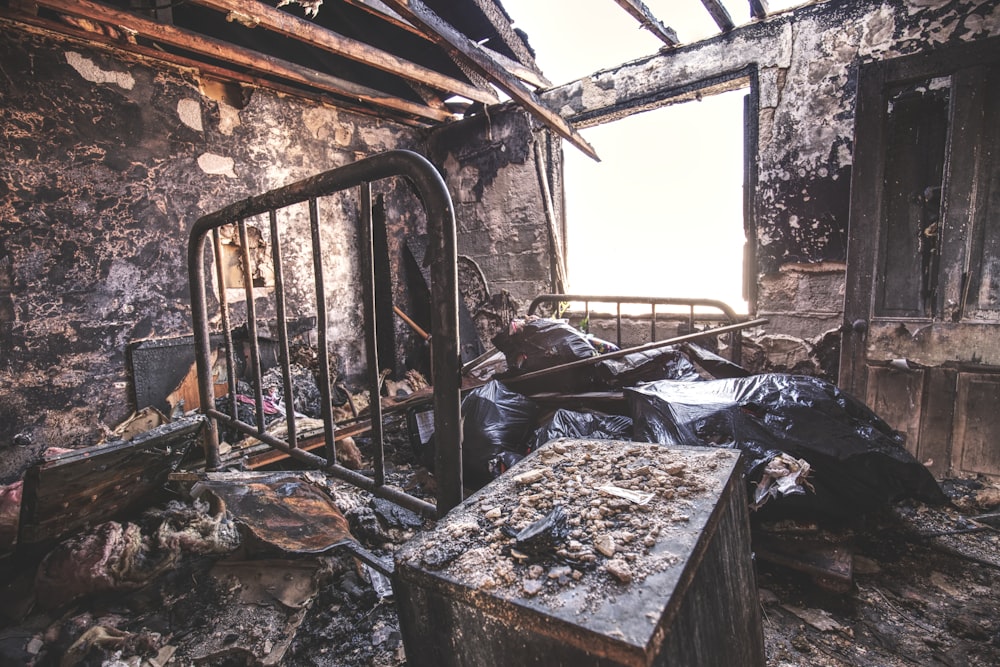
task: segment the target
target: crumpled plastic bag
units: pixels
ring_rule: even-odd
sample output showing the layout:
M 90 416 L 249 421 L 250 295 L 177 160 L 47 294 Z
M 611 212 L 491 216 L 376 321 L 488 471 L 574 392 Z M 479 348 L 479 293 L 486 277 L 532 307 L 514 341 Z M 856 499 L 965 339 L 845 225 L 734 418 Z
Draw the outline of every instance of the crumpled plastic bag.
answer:
M 780 502 L 767 503 L 769 507 L 779 506 L 788 513 L 822 513 L 834 517 L 847 518 L 900 498 L 911 497 L 928 502 L 945 502 L 945 496 L 929 471 L 904 448 L 904 437 L 862 403 L 827 381 L 815 377 L 780 374 L 764 374 L 755 376 L 697 382 L 658 381 L 626 389 L 636 440 L 669 444 L 737 448 L 743 452 L 745 469 L 752 483 L 760 483 L 767 464 L 783 454 L 805 461 L 811 468 L 809 482 L 816 491 L 780 497 Z
M 620 415 L 612 415 L 590 412 L 579 412 L 559 408 L 549 420 L 535 431 L 532 450 L 537 449 L 551 440 L 564 437 L 599 439 L 631 439 L 632 421 L 631 417 Z

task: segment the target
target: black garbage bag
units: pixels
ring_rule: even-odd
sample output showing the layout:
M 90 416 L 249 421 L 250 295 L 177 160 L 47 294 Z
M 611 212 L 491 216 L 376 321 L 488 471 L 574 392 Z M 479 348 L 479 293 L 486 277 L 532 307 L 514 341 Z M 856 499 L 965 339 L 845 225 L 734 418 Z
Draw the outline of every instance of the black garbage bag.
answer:
M 716 379 L 743 377 L 751 375 L 750 371 L 715 353 L 703 347 L 687 341 L 681 345 L 682 349 L 695 364 Z
M 498 381 L 494 380 L 471 391 L 462 401 L 463 429 L 463 471 L 465 487 L 479 489 L 519 460 L 513 454 L 519 457 L 527 453 L 530 437 L 535 427 L 539 409 L 535 402 L 520 394 L 510 390 Z
M 532 450 L 537 449 L 551 440 L 564 437 L 600 439 L 618 439 L 631 440 L 632 421 L 631 417 L 590 412 L 578 412 L 560 408 L 556 410 L 551 419 L 536 430 L 534 436 Z
M 588 339 L 587 335 L 561 320 L 537 318 L 525 320 L 513 320 L 507 330 L 496 335 L 492 342 L 505 356 L 508 370 L 499 379 L 514 379 L 519 375 L 597 356 L 598 351 Z M 517 383 L 516 388 L 525 393 L 536 393 L 550 391 L 576 393 L 588 391 L 593 385 L 593 370 L 590 366 L 562 371 Z
M 775 457 L 784 453 L 809 463 L 812 474 L 809 480 L 815 492 L 782 497 L 764 507 L 772 512 L 791 515 L 820 513 L 833 518 L 849 518 L 899 498 L 910 497 L 934 503 L 947 500 L 929 471 L 904 449 L 904 437 L 863 404 L 830 383 L 815 377 L 780 374 L 765 374 L 748 377 L 696 382 L 659 381 L 625 390 L 633 419 L 634 439 L 668 444 L 728 447 L 741 449 L 750 483 L 758 481 L 763 468 Z
M 703 379 L 695 366 L 682 350 L 676 346 L 666 346 L 662 348 L 634 352 L 621 357 L 603 360 L 595 363 L 595 373 L 597 381 L 606 388 L 615 390 L 645 382 L 664 380 L 698 381 Z

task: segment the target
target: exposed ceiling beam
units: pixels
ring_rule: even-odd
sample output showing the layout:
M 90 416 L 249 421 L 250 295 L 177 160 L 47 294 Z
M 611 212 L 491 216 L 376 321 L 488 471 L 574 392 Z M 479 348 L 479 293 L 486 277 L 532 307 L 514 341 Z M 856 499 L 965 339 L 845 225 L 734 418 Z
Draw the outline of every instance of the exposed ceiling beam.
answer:
M 515 59 L 526 65 L 534 64 L 534 57 L 524 40 L 512 27 L 510 19 L 506 14 L 497 4 L 495 0 L 472 0 L 496 31 L 500 38 L 515 56 Z
M 749 0 L 751 16 L 756 19 L 762 19 L 766 18 L 769 12 L 769 9 L 767 0 Z
M 111 24 L 146 38 L 205 56 L 242 66 L 264 75 L 275 76 L 349 98 L 392 109 L 430 120 L 443 121 L 453 119 L 452 114 L 403 99 L 293 63 L 168 25 L 153 21 L 86 0 L 37 0 L 37 4 L 70 15 Z
M 537 68 L 527 66 L 491 49 L 484 46 L 477 47 L 494 60 L 507 71 L 526 83 L 538 88 L 550 88 L 552 84 Z M 347 3 L 369 12 L 398 27 L 429 41 L 434 40 L 380 0 L 345 0 Z
M 473 66 L 544 124 L 565 138 L 571 143 L 594 160 L 600 159 L 593 147 L 561 116 L 547 107 L 516 78 L 504 70 L 463 35 L 436 15 L 420 0 L 387 0 L 387 4 L 413 24 L 426 30 L 431 37 L 454 58 L 460 58 Z
M 39 17 L 34 14 L 27 14 L 0 6 L 0 33 L 9 26 L 49 37 L 58 35 L 70 44 L 76 44 L 83 48 L 99 48 L 111 53 L 130 55 L 146 61 L 166 62 L 189 71 L 198 72 L 200 79 L 239 83 L 247 86 L 278 91 L 284 94 L 323 103 L 330 103 L 329 94 L 314 88 L 293 87 L 273 79 L 266 79 L 245 70 L 239 71 L 211 64 L 152 46 L 124 42 L 118 37 L 86 30 L 68 23 Z M 341 97 L 336 103 L 345 109 L 364 115 L 383 118 L 390 113 L 384 108 L 377 108 Z M 396 122 L 415 127 L 427 127 L 430 122 L 425 119 L 417 119 L 409 114 L 391 114 Z
M 615 0 L 621 7 L 638 21 L 642 27 L 649 31 L 668 46 L 671 47 L 675 46 L 679 43 L 677 34 L 675 30 L 659 21 L 645 5 L 639 0 Z
M 719 0 L 702 0 L 703 4 L 722 32 L 728 32 L 734 28 L 735 24 L 728 11 Z
M 315 46 L 326 51 L 373 67 L 450 94 L 457 94 L 472 100 L 487 103 L 494 103 L 499 100 L 492 88 L 482 89 L 403 59 L 385 51 L 346 37 L 286 12 L 274 8 L 256 0 L 187 0 L 192 3 L 205 6 L 228 14 L 227 19 L 244 21 L 244 17 L 250 25 L 258 25 L 278 34 Z

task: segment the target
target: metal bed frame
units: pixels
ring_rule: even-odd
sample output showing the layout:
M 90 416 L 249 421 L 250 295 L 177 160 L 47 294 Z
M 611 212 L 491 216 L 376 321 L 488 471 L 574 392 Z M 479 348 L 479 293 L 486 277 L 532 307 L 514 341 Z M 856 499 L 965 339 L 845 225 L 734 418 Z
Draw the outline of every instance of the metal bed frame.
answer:
M 220 424 L 266 443 L 297 460 L 431 518 L 442 516 L 462 501 L 460 382 L 456 236 L 453 204 L 440 174 L 424 157 L 410 151 L 394 150 L 361 160 L 227 206 L 196 221 L 189 237 L 188 264 L 201 412 L 208 417 L 204 442 L 206 469 L 215 471 L 220 465 L 219 438 Z M 373 212 L 371 182 L 402 176 L 412 185 L 427 215 L 431 285 L 432 382 L 436 440 L 435 457 L 436 505 L 386 485 L 376 337 L 374 272 L 372 246 Z M 265 431 L 257 314 L 247 239 L 246 219 L 267 214 L 274 273 L 273 294 L 279 341 L 279 360 L 287 406 L 292 406 L 292 386 L 278 210 L 308 201 L 317 310 L 319 373 L 326 456 L 319 456 L 300 448 L 293 409 L 286 410 L 287 438 L 277 438 Z M 354 188 L 359 190 L 364 322 L 374 468 L 372 477 L 346 468 L 338 463 L 331 398 L 327 307 L 323 270 L 318 199 Z M 236 400 L 230 400 L 229 414 L 216 409 L 212 377 L 212 351 L 209 327 L 207 269 L 212 265 L 205 252 L 210 237 L 215 258 L 222 257 L 220 226 L 237 224 L 241 246 L 249 359 L 246 374 L 254 380 L 256 424 L 246 424 L 237 418 Z M 230 396 L 236 396 L 237 386 L 231 316 L 224 283 L 222 262 L 215 262 L 219 294 L 215 294 L 218 304 Z
M 590 316 L 595 313 L 590 304 L 595 303 L 616 304 L 615 314 L 617 335 L 616 342 L 618 346 L 622 347 L 622 304 L 642 304 L 650 306 L 650 341 L 657 341 L 657 306 L 684 306 L 688 308 L 688 313 L 666 312 L 659 314 L 660 320 L 687 321 L 693 332 L 696 321 L 722 322 L 728 325 L 733 325 L 745 321 L 746 317 L 740 317 L 727 303 L 717 300 L 700 298 L 613 296 L 569 294 L 544 294 L 536 297 L 531 303 L 528 309 L 528 315 L 535 315 L 544 304 L 551 307 L 554 313 L 563 303 L 580 302 L 584 303 L 584 316 L 589 328 Z M 731 362 L 741 364 L 742 350 L 740 331 L 732 331 L 728 335 Z M 694 314 L 697 307 L 712 309 L 715 312 Z

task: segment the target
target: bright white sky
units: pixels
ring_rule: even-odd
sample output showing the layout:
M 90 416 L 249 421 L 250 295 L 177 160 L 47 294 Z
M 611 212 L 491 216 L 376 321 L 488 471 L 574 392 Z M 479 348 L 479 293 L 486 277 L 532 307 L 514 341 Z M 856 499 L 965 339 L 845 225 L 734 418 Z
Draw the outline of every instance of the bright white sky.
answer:
M 580 132 L 602 158 L 598 164 L 564 141 L 568 235 L 569 291 L 588 294 L 719 298 L 743 313 L 747 304 L 742 298 L 743 233 L 742 228 L 743 90 L 734 92 L 644 113 Z M 517 27 L 526 32 L 541 70 L 556 86 L 658 51 L 663 45 L 613 0 L 500 0 Z M 718 29 L 700 0 L 644 0 L 652 13 L 678 33 L 680 43 L 689 43 L 718 33 Z M 737 26 L 750 21 L 748 1 L 728 0 L 726 4 Z M 771 12 L 799 4 L 802 0 L 769 0 Z

